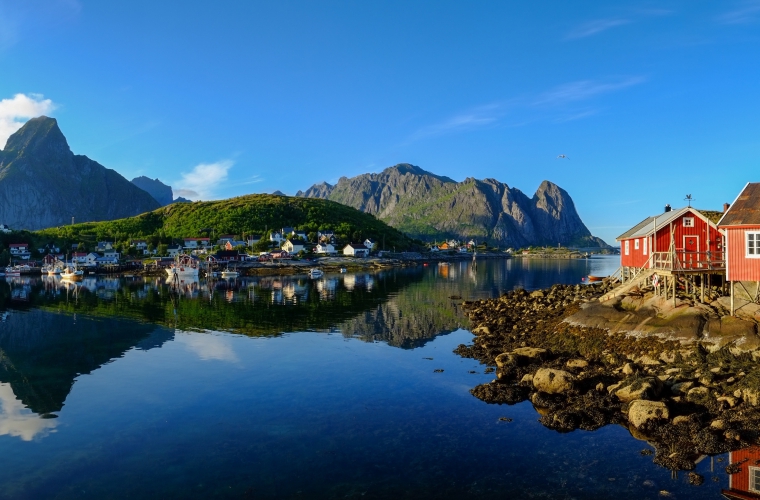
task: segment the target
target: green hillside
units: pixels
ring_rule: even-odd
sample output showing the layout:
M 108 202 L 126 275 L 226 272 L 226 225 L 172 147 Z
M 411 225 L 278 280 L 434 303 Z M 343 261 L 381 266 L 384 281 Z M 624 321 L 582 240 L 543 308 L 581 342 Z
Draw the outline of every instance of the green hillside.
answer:
M 32 233 L 41 241 L 55 241 L 62 244 L 106 240 L 120 242 L 134 238 L 153 239 L 157 243 L 166 243 L 186 237 L 233 235 L 263 234 L 289 226 L 310 234 L 322 230 L 333 230 L 340 241 L 345 243 L 362 241 L 367 238 L 373 238 L 388 249 L 404 250 L 412 248 L 415 244 L 407 236 L 370 215 L 338 203 L 326 200 L 260 194 L 243 196 L 225 200 L 187 203 L 176 203 L 145 214 L 118 220 L 77 224 L 45 229 Z

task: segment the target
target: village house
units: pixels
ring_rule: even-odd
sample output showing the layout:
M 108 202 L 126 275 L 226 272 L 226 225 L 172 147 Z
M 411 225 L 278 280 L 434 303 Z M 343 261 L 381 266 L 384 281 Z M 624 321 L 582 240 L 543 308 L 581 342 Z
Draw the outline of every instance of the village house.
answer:
M 367 238 L 363 243 L 365 247 L 366 247 L 371 251 L 375 250 L 376 245 L 376 241 L 370 238 Z
M 330 230 L 325 230 L 323 231 L 319 231 L 317 234 L 319 242 L 326 242 L 335 243 L 335 238 L 334 231 Z
M 687 270 L 712 269 L 718 266 L 722 267 L 723 237 L 716 224 L 701 211 L 691 207 L 686 207 L 674 210 L 668 204 L 662 214 L 647 218 L 617 238 L 621 245 L 621 266 L 627 270 L 641 268 L 661 269 L 666 267 L 667 261 L 674 270 Z
M 182 246 L 178 245 L 168 245 L 167 250 L 168 256 L 173 257 L 177 256 L 182 250 Z
M 114 249 L 110 249 L 103 252 L 103 256 L 109 259 L 113 259 L 117 261 L 121 258 L 121 256 L 119 252 Z
M 241 254 L 237 250 L 218 250 L 214 256 L 217 261 L 222 262 L 228 262 L 244 260 L 245 259 L 241 259 Z M 244 256 L 246 254 L 242 254 Z
M 755 301 L 758 295 L 758 285 L 760 281 L 760 183 L 747 183 L 732 204 L 724 206 L 725 211 L 717 225 L 725 235 L 726 243 L 726 281 L 731 283 L 732 315 L 734 308 L 734 297 Z
M 369 254 L 369 250 L 364 244 L 358 243 L 353 243 L 346 245 L 343 250 L 343 254 L 347 256 L 360 257 L 367 257 Z
M 12 231 L 10 227 L 8 225 L 4 224 L 0 224 L 0 232 L 4 233 L 6 234 L 11 232 Z
M 24 243 L 13 243 L 9 245 L 10 255 L 19 259 L 24 260 L 28 260 L 31 255 L 28 244 Z
M 113 249 L 113 242 L 105 241 L 101 241 L 97 243 L 97 246 L 96 251 L 99 252 L 104 252 L 104 251 Z
M 286 251 L 291 254 L 296 254 L 299 252 L 304 250 L 305 248 L 303 241 L 299 240 L 291 239 L 287 239 L 282 245 L 282 249 Z
M 97 253 L 93 252 L 89 252 L 82 260 L 81 264 L 87 267 L 93 267 L 97 265 L 97 261 L 102 257 Z
M 74 252 L 71 257 L 71 261 L 74 263 L 81 264 L 85 264 L 85 263 L 87 259 L 87 253 L 85 252 Z
M 269 238 L 270 242 L 276 242 L 278 246 L 279 246 L 284 239 L 283 234 L 280 232 L 271 232 Z
M 338 253 L 335 248 L 331 243 L 318 243 L 315 248 L 315 254 L 333 255 Z
M 448 242 L 444 242 L 440 245 L 438 245 L 439 250 L 443 251 L 451 249 L 451 248 Z
M 760 455 L 760 447 L 756 446 L 750 446 L 750 447 L 735 451 L 730 451 L 728 459 L 730 465 L 735 466 L 741 465 L 735 473 L 728 476 L 729 477 L 728 490 L 723 489 L 721 493 L 724 498 L 731 500 L 747 500 L 760 498 Z
M 193 250 L 210 246 L 210 238 L 206 237 L 194 237 L 192 238 L 183 238 L 184 244 L 184 248 L 189 250 Z
M 292 259 L 292 257 L 288 251 L 284 250 L 275 250 L 269 253 L 271 259 Z
M 247 246 L 245 241 L 237 240 L 227 240 L 224 245 L 224 249 L 228 251 L 235 249 L 239 247 L 243 247 Z
M 440 250 L 438 246 L 434 244 L 434 245 L 431 246 L 429 250 L 431 252 L 439 252 Z

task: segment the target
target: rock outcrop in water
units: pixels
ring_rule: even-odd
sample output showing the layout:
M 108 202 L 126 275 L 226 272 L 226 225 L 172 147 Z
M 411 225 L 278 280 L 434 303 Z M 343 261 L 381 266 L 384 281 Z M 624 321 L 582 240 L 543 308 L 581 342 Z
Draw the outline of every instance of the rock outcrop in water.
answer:
M 497 378 L 470 391 L 477 397 L 489 403 L 510 404 L 530 400 L 540 414 L 542 424 L 563 433 L 577 429 L 593 430 L 612 423 L 627 427 L 633 436 L 650 442 L 656 449 L 655 462 L 671 469 L 692 470 L 699 455 L 720 453 L 747 447 L 760 442 L 760 345 L 756 333 L 757 323 L 750 318 L 729 320 L 722 313 L 722 299 L 713 300 L 710 306 L 698 305 L 693 298 L 682 293 L 675 306 L 654 296 L 650 290 L 635 290 L 629 296 L 601 304 L 596 300 L 613 286 L 605 283 L 586 286 L 558 286 L 530 293 L 520 289 L 496 299 L 465 303 L 476 337 L 472 346 L 460 345 L 454 352 L 497 368 Z
M 159 204 L 146 192 L 131 183 L 119 174 L 84 156 L 73 154 L 55 119 L 42 116 L 30 120 L 9 138 L 0 154 L 0 221 L 14 229 L 34 230 L 71 223 L 73 217 L 77 222 L 109 220 L 131 216 L 159 208 Z
M 468 178 L 461 182 L 433 174 L 411 164 L 398 164 L 378 174 L 365 174 L 351 178 L 342 177 L 336 185 L 325 183 L 316 184 L 305 191 L 299 191 L 296 196 L 327 199 L 341 203 L 374 215 L 390 225 L 412 236 L 427 239 L 440 239 L 444 237 L 486 239 L 495 244 L 516 247 L 535 245 L 598 247 L 608 247 L 602 240 L 593 236 L 582 222 L 568 193 L 555 184 L 544 180 L 531 199 L 517 189 L 493 179 L 480 180 Z

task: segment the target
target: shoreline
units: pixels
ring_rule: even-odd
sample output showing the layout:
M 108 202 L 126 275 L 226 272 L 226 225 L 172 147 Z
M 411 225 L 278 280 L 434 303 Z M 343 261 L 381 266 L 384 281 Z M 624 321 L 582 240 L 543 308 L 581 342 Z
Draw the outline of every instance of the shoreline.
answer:
M 605 281 L 588 285 L 556 285 L 548 289 L 532 291 L 516 290 L 496 299 L 463 302 L 463 306 L 472 324 L 473 344 L 458 346 L 453 352 L 495 368 L 496 379 L 473 388 L 470 393 L 488 403 L 510 405 L 529 400 L 540 415 L 540 423 L 551 429 L 566 433 L 575 429 L 594 430 L 613 423 L 627 428 L 633 436 L 654 446 L 654 462 L 672 470 L 693 470 L 699 457 L 736 450 L 760 443 L 760 347 L 757 336 L 757 321 L 729 317 L 721 312 L 721 298 L 702 308 L 684 293 L 670 310 L 650 290 L 638 290 L 602 304 L 597 299 L 614 287 Z

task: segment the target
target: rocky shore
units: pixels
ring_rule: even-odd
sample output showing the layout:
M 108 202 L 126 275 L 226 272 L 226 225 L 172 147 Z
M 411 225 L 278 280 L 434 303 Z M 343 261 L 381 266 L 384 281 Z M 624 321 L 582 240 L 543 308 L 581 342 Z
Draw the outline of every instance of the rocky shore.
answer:
M 593 430 L 609 424 L 623 425 L 637 438 L 648 441 L 655 449 L 654 462 L 674 470 L 693 470 L 699 457 L 744 448 L 760 441 L 760 343 L 757 333 L 756 308 L 746 308 L 743 319 L 726 315 L 727 297 L 720 297 L 718 289 L 710 290 L 711 302 L 704 304 L 682 291 L 676 302 L 656 296 L 650 287 L 600 303 L 599 298 L 614 287 L 609 282 L 581 286 L 556 285 L 549 289 L 530 292 L 518 289 L 497 299 L 463 302 L 475 336 L 472 346 L 460 345 L 455 352 L 497 369 L 495 381 L 472 388 L 472 394 L 487 403 L 512 404 L 530 400 L 540 415 L 541 424 L 564 433 L 578 429 Z

